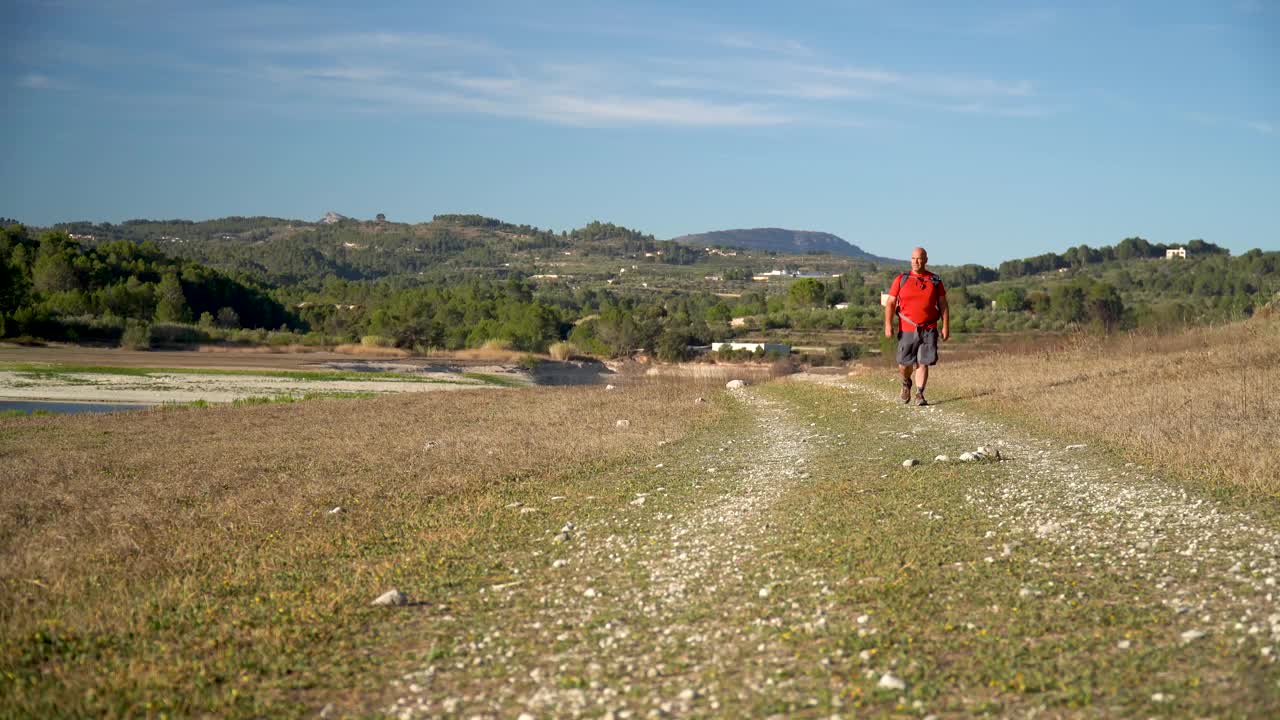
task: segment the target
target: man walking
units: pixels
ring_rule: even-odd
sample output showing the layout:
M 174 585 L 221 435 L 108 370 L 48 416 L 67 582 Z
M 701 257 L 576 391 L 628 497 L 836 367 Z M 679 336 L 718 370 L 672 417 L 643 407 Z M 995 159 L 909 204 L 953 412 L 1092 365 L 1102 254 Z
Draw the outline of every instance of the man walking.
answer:
M 884 331 L 886 337 L 898 336 L 897 359 L 902 381 L 900 397 L 904 403 L 911 403 L 914 373 L 915 404 L 922 407 L 928 404 L 924 394 L 930 366 L 936 364 L 939 333 L 942 340 L 949 340 L 949 312 L 944 286 L 940 277 L 926 269 L 928 255 L 922 247 L 916 247 L 912 251 L 910 272 L 898 275 L 889 288 L 884 317 Z M 896 328 L 893 321 L 895 313 L 899 318 Z

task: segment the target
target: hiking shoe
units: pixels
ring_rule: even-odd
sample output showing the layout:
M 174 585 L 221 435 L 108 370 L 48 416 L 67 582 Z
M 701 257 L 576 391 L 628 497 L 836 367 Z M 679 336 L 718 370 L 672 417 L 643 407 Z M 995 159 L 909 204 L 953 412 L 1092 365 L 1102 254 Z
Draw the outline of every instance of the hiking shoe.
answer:
M 925 406 L 929 405 L 928 401 L 924 397 L 923 391 L 915 393 L 915 404 L 918 406 Z
M 909 380 L 903 382 L 900 394 L 901 401 L 905 404 L 909 404 L 911 399 L 912 382 Z

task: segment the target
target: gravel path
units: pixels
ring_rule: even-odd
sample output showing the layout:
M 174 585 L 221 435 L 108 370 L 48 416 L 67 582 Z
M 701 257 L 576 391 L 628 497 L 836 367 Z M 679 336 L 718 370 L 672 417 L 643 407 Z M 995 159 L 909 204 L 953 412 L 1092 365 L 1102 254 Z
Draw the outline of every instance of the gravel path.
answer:
M 805 540 L 776 538 L 779 499 L 812 481 L 808 467 L 822 447 L 846 448 L 854 441 L 799 421 L 798 412 L 751 387 L 733 392 L 756 419 L 750 431 L 652 469 L 656 477 L 693 485 L 691 493 L 659 487 L 589 520 L 570 522 L 533 552 L 509 559 L 515 580 L 486 588 L 464 617 L 435 617 L 436 636 L 453 642 L 424 667 L 394 682 L 382 712 L 401 718 L 624 718 L 848 715 L 843 699 L 853 679 L 895 696 L 904 690 L 896 671 L 921 672 L 916 665 L 880 667 L 873 651 L 846 655 L 843 638 L 875 636 L 879 617 L 839 603 L 832 589 L 851 580 L 817 564 L 791 562 L 785 548 Z M 1275 584 L 1280 576 L 1280 530 L 1267 521 L 1195 495 L 1132 464 L 1119 468 L 1113 459 L 1088 447 L 1032 437 L 950 406 L 904 407 L 890 393 L 830 376 L 801 376 L 795 381 L 825 384 L 850 396 L 847 404 L 832 400 L 830 409 L 883 414 L 895 438 L 928 449 L 925 466 L 937 452 L 953 457 L 982 445 L 1001 450 L 1007 481 L 972 484 L 963 502 L 982 519 L 993 563 L 1016 558 L 1034 568 L 1008 605 L 1043 603 L 1046 613 L 1073 601 L 1073 579 L 1109 578 L 1154 594 L 1170 621 L 1160 645 L 1220 654 L 1225 646 L 1244 648 L 1272 680 L 1280 633 Z M 925 705 L 902 696 L 897 707 L 913 714 L 926 714 Z M 795 651 L 795 634 L 816 651 L 802 661 Z M 874 456 L 888 473 L 904 459 Z M 937 519 L 950 508 L 921 508 L 925 520 Z M 1170 701 L 1163 694 L 1151 694 L 1152 704 Z M 1129 641 L 1116 638 L 1114 646 L 1126 651 Z
M 997 448 L 1010 459 L 1011 482 L 987 491 L 972 490 L 965 499 L 986 513 L 995 528 L 991 549 L 996 556 L 1017 551 L 1018 541 L 1036 538 L 1070 548 L 1079 576 L 1108 575 L 1158 590 L 1161 603 L 1173 611 L 1170 630 L 1184 643 L 1220 635 L 1242 645 L 1247 637 L 1262 644 L 1260 652 L 1272 663 L 1280 649 L 1280 616 L 1276 585 L 1280 580 L 1280 531 L 1275 524 L 1186 490 L 1131 462 L 1121 467 L 1086 445 L 1034 438 L 1005 426 L 946 406 L 910 407 L 895 403 L 895 394 L 815 376 L 805 376 L 805 380 L 841 386 L 857 398 L 887 405 L 885 412 L 908 413 L 916 425 L 912 434 L 946 438 L 951 458 L 982 445 Z M 1062 596 L 1062 588 L 1026 587 L 1022 593 L 1035 597 Z
M 534 560 L 555 571 L 535 587 L 521 583 L 487 590 L 495 624 L 511 609 L 532 604 L 519 626 L 493 626 L 462 646 L 458 656 L 405 676 L 396 686 L 397 699 L 384 711 L 401 718 L 460 716 L 503 717 L 580 717 L 624 718 L 717 713 L 727 700 L 740 700 L 774 682 L 777 666 L 788 661 L 763 640 L 761 629 L 799 623 L 813 629 L 824 626 L 826 588 L 821 578 L 793 576 L 776 555 L 762 558 L 761 544 L 768 532 L 767 513 L 788 485 L 808 479 L 804 468 L 814 442 L 824 440 L 792 420 L 785 408 L 748 390 L 736 392 L 757 419 L 753 432 L 706 451 L 700 470 L 708 480 L 696 506 L 674 507 L 664 504 L 665 489 L 634 497 L 612 520 L 565 529 L 568 539 Z M 777 591 L 780 583 L 789 588 L 784 602 Z M 742 696 L 722 697 L 725 685 Z

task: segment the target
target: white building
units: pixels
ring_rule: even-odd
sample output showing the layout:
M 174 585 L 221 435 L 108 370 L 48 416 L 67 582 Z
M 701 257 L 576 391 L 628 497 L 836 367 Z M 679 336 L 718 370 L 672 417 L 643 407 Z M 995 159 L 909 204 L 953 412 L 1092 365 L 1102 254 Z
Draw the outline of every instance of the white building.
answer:
M 1166 250 L 1166 259 L 1172 259 L 1176 258 L 1185 259 L 1187 255 L 1185 247 L 1180 247 L 1178 248 L 1170 248 Z

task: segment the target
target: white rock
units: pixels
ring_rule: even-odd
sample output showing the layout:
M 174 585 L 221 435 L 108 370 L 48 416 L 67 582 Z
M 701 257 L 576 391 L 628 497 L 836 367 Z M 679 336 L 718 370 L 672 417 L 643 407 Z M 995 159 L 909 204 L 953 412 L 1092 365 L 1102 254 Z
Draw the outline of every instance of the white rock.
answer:
M 705 398 L 701 397 L 696 397 L 693 403 L 697 404 L 706 403 Z
M 393 589 L 377 597 L 371 604 L 375 606 L 405 606 L 408 602 L 408 598 L 397 589 Z
M 587 598 L 595 598 L 600 594 L 593 588 L 588 588 L 583 592 L 583 596 Z
M 526 514 L 538 512 L 538 508 L 534 507 L 520 507 L 520 514 Z
M 326 513 L 330 515 L 335 515 L 344 513 L 347 511 L 343 507 L 339 506 L 334 507 Z
M 561 532 L 570 532 L 577 528 L 573 522 L 569 521 L 564 524 L 561 529 Z
M 517 720 L 536 720 L 535 716 L 531 714 L 526 712 L 527 713 L 521 713 L 517 718 Z
M 552 564 L 552 568 L 559 568 L 568 565 L 568 560 L 562 558 L 560 559 L 556 559 Z
M 904 467 L 913 467 L 919 465 L 920 461 L 917 459 L 912 458 L 912 459 L 903 460 L 902 465 Z
M 935 457 L 935 462 L 949 462 L 950 460 L 949 456 L 944 454 L 940 454 Z
M 758 592 L 758 596 L 761 598 L 767 598 L 771 593 L 770 588 L 766 587 L 761 587 Z
M 1042 538 L 1049 536 L 1056 533 L 1061 530 L 1061 526 L 1057 523 L 1051 521 L 1040 524 L 1036 529 L 1035 534 Z
M 738 379 L 734 379 L 726 383 L 726 388 L 731 389 L 739 389 L 745 387 L 746 383 L 742 380 Z
M 1024 587 L 1019 590 L 1019 598 L 1028 598 L 1034 596 L 1035 591 L 1029 588 Z
M 1127 640 L 1122 640 L 1117 643 L 1117 648 L 1124 650 L 1130 649 L 1131 645 L 1131 641 Z
M 615 386 L 611 384 L 607 384 L 605 388 L 605 390 L 614 390 Z
M 678 695 L 679 699 L 685 702 L 689 702 L 693 700 L 697 697 L 697 692 L 691 688 L 686 688 Z
M 1088 446 L 1085 444 L 1073 444 L 1065 446 L 1065 450 L 1072 451 L 1086 448 Z
M 884 688 L 894 690 L 901 690 L 905 689 L 906 685 L 904 681 L 891 673 L 884 673 L 880 678 L 877 684 L 879 688 Z
M 570 534 L 566 531 L 562 531 L 553 536 L 553 542 L 558 544 L 568 542 L 570 538 Z
M 974 453 L 969 452 L 965 452 L 959 456 L 959 460 L 966 462 L 970 462 L 974 461 L 978 459 Z
M 615 427 L 621 429 L 625 429 L 630 427 L 630 423 L 629 420 L 624 419 L 620 419 L 615 422 Z
M 1180 635 L 1184 642 L 1190 642 L 1201 638 L 1205 636 L 1205 632 L 1193 629 L 1184 632 Z
M 1172 699 L 1173 698 L 1162 693 L 1154 693 L 1151 697 L 1152 702 L 1162 703 Z
M 630 505 L 637 506 L 641 506 L 645 504 L 647 498 L 642 496 L 643 497 L 638 497 L 631 501 L 630 500 Z

